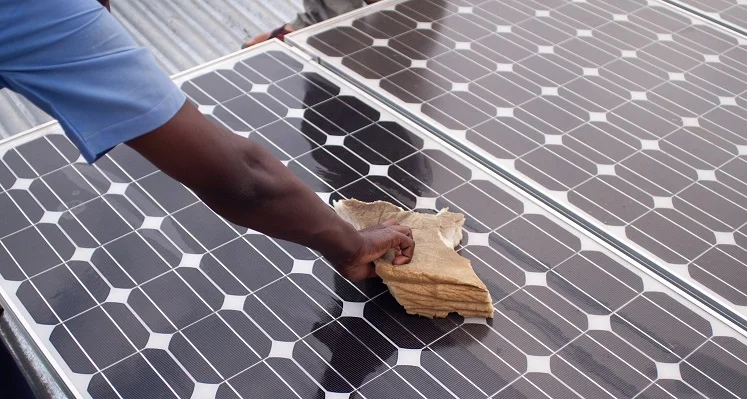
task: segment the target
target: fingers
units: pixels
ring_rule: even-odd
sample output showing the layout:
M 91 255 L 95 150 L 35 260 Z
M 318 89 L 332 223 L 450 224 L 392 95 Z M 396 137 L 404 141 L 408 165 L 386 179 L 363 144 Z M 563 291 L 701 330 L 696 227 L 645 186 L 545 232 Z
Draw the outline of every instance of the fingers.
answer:
M 387 227 L 391 227 L 397 225 L 398 225 L 398 221 L 396 219 L 392 218 L 380 224 Z
M 383 255 L 390 249 L 395 249 L 394 258 L 391 262 L 395 265 L 401 265 L 409 263 L 413 257 L 415 244 L 411 228 L 406 226 L 400 225 L 397 219 L 392 218 L 374 226 L 360 231 L 375 236 L 377 243 L 372 246 L 376 247 L 375 253 L 369 254 L 372 259 L 377 258 Z M 375 268 L 371 273 L 372 276 L 376 277 Z
M 391 225 L 393 226 L 388 226 L 392 229 L 411 238 L 413 237 L 412 235 L 412 231 L 410 227 L 399 225 Z
M 412 260 L 411 259 L 404 256 L 397 256 L 393 259 L 392 263 L 393 265 L 398 266 L 404 265 L 410 262 Z
M 395 232 L 396 236 L 392 246 L 396 249 L 395 256 L 392 262 L 395 265 L 402 265 L 410 262 L 414 253 L 415 242 L 414 242 L 411 228 L 409 227 L 397 224 L 397 220 L 391 219 L 382 224 Z
M 398 232 L 396 234 L 396 239 L 394 247 L 398 247 L 399 251 L 395 257 L 392 262 L 395 265 L 402 265 L 410 262 L 414 254 L 415 243 L 411 236 Z

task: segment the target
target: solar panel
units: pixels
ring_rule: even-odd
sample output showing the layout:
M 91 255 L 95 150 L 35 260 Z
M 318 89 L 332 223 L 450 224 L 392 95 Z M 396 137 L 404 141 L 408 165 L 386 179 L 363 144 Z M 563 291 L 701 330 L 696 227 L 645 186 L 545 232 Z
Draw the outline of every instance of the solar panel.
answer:
M 590 228 L 594 228 L 677 279 L 682 280 L 740 319 L 747 315 L 747 81 L 747 39 L 707 24 L 663 3 L 627 0 L 617 1 L 411 0 L 386 2 L 290 35 L 287 39 L 371 93 L 563 209 Z
M 0 242 L 0 292 L 7 308 L 20 317 L 76 397 L 275 398 L 402 398 L 633 397 L 687 396 L 746 397 L 746 337 L 596 239 L 564 222 L 560 216 L 423 130 L 400 118 L 376 101 L 275 41 L 201 67 L 177 80 L 193 102 L 214 121 L 269 148 L 324 199 L 384 200 L 429 213 L 446 206 L 467 216 L 465 239 L 458 251 L 469 259 L 495 299 L 496 317 L 490 320 L 453 317 L 434 320 L 407 315 L 379 281 L 350 284 L 313 251 L 224 222 L 190 192 L 124 146 L 117 148 L 93 166 L 86 165 L 56 125 L 0 146 L 0 201 L 3 207 Z

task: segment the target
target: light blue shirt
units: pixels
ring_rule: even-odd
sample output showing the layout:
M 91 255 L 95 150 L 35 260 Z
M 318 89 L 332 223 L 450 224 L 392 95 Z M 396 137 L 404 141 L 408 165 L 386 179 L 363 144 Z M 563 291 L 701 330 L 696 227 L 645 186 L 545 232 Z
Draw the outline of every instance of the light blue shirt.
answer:
M 0 0 L 0 88 L 5 87 L 21 94 L 56 119 L 88 162 L 92 163 L 114 147 L 156 129 L 172 118 L 185 102 L 185 96 L 157 64 L 149 51 L 139 46 L 109 12 L 95 0 Z

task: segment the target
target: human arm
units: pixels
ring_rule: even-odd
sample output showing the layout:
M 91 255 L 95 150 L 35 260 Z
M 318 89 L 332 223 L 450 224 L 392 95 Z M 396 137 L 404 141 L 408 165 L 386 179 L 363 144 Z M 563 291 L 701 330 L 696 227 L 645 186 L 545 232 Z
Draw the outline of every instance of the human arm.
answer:
M 110 1 L 108 0 L 98 0 L 100 4 L 108 10 L 111 11 L 110 5 Z
M 337 267 L 344 276 L 354 281 L 375 276 L 371 262 L 392 249 L 397 250 L 396 264 L 408 263 L 415 249 L 409 228 L 393 224 L 380 225 L 360 232 L 343 220 L 307 186 L 277 159 L 256 143 L 227 131 L 208 120 L 191 103 L 187 102 L 171 120 L 156 130 L 132 140 L 128 144 L 165 173 L 191 189 L 212 209 L 227 220 L 274 237 L 298 243 L 318 251 Z
M 373 260 L 392 248 L 404 247 L 405 260 L 413 252 L 407 229 L 395 226 L 359 233 L 343 221 L 300 180 L 277 160 L 253 142 L 222 129 L 205 118 L 184 96 L 146 50 L 138 46 L 128 33 L 99 3 L 86 0 L 60 2 L 47 1 L 20 2 L 13 16 L 0 11 L 0 26 L 13 25 L 14 29 L 0 29 L 0 43 L 14 43 L 16 46 L 0 46 L 0 83 L 23 95 L 59 121 L 66 134 L 78 148 L 87 162 L 92 163 L 116 146 L 126 142 L 167 174 L 189 187 L 213 209 L 230 221 L 276 237 L 296 242 L 319 251 L 339 267 L 345 276 L 356 279 L 373 275 L 367 260 Z

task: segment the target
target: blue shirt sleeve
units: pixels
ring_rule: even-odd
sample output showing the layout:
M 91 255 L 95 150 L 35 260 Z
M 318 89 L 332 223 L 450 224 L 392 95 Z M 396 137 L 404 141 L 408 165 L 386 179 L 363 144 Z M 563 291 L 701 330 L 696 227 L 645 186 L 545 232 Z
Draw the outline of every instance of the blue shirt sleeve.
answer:
M 21 94 L 56 119 L 87 161 L 92 163 L 116 146 L 158 128 L 171 119 L 186 101 L 186 97 L 157 64 L 151 53 L 138 45 L 108 11 L 95 0 L 0 0 L 0 67 L 0 84 Z

